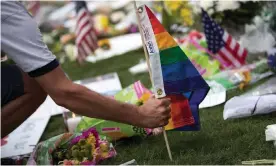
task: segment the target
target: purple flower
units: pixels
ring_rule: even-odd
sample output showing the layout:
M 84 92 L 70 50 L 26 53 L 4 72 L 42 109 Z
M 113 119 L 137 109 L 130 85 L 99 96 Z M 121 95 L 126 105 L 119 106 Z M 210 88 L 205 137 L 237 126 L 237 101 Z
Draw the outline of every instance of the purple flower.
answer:
M 98 138 L 98 134 L 95 128 L 91 127 L 93 128 L 89 128 L 88 130 L 82 132 L 82 134 L 86 139 L 89 135 L 90 134 L 92 133 L 96 138 Z
M 84 139 L 86 138 L 82 135 L 81 135 L 79 136 L 78 136 L 74 138 L 71 140 L 71 144 L 73 145 L 78 143 L 80 139 Z

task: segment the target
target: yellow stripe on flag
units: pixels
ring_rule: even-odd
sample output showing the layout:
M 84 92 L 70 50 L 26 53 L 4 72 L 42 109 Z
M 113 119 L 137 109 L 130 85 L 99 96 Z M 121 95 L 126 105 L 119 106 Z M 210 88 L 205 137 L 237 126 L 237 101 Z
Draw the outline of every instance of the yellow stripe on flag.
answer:
M 165 127 L 164 126 L 165 130 L 170 130 L 175 128 L 174 124 L 173 123 L 172 118 L 171 119 L 170 117 L 169 122 Z

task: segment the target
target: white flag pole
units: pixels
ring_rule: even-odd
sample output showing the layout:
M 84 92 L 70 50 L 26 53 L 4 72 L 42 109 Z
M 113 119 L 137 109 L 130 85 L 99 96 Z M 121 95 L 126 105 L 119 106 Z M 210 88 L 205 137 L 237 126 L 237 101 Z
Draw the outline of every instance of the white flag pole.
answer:
M 138 9 L 136 3 L 136 1 L 134 1 L 134 6 L 137 19 L 139 31 L 141 36 L 143 48 L 144 49 L 144 53 L 146 58 L 148 68 L 151 82 L 152 85 L 154 85 L 152 79 L 152 77 L 150 65 L 148 51 L 147 53 L 145 42 L 144 35 L 143 37 L 142 32 L 143 34 L 141 25 L 140 20 L 140 18 L 138 13 Z M 168 140 L 166 132 L 164 128 L 163 129 L 163 133 L 167 149 L 170 160 L 172 161 L 172 156 Z

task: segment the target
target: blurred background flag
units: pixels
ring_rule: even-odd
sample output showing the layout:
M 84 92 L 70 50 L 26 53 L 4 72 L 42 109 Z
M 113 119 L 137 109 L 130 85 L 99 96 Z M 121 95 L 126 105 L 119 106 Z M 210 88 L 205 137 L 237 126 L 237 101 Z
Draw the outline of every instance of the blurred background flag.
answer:
M 97 38 L 96 33 L 93 27 L 93 22 L 92 24 L 91 16 L 87 8 L 86 2 L 84 1 L 76 1 L 76 14 L 77 18 L 75 34 L 76 34 L 76 44 L 78 52 L 78 58 L 79 62 L 82 62 L 86 57 L 94 52 L 98 47 Z
M 40 1 L 29 1 L 27 4 L 27 10 L 34 16 L 37 14 L 40 8 Z
M 219 26 L 216 22 L 211 19 L 207 12 L 202 9 L 202 20 L 204 27 L 204 31 L 206 38 L 209 50 L 217 56 L 215 56 L 221 63 L 221 67 L 224 68 L 236 68 L 240 67 L 246 63 L 247 51 L 247 50 L 240 45 L 235 39 Z

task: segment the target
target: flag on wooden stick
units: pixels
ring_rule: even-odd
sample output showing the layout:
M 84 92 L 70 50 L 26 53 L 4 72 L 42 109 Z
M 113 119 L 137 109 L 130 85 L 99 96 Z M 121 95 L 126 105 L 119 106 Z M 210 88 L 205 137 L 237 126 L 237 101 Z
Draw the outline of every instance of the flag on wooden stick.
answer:
M 85 1 L 76 1 L 76 14 L 77 18 L 75 34 L 76 34 L 76 43 L 78 56 L 77 59 L 81 62 L 88 56 L 95 52 L 95 51 L 98 47 L 97 38 L 96 33 L 93 27 L 93 22 L 92 24 L 91 16 L 87 8 L 86 3 Z
M 215 57 L 221 62 L 221 67 L 224 68 L 236 68 L 240 67 L 246 63 L 247 51 L 247 50 L 240 45 L 234 38 L 219 26 L 216 22 L 211 19 L 207 12 L 202 9 L 202 20 L 204 27 L 204 31 L 206 38 L 208 46 L 208 48 L 212 53 L 216 55 Z
M 194 66 L 186 55 L 178 45 L 172 36 L 168 33 L 150 9 L 145 5 L 138 8 L 139 17 L 142 31 L 142 35 L 146 46 L 146 51 L 149 56 L 149 61 L 154 94 L 158 98 L 167 97 L 171 99 L 171 118 L 168 125 L 165 126 L 165 130 L 179 130 L 183 131 L 192 130 L 199 130 L 200 127 L 198 111 L 198 107 L 205 97 L 210 89 L 208 85 Z

